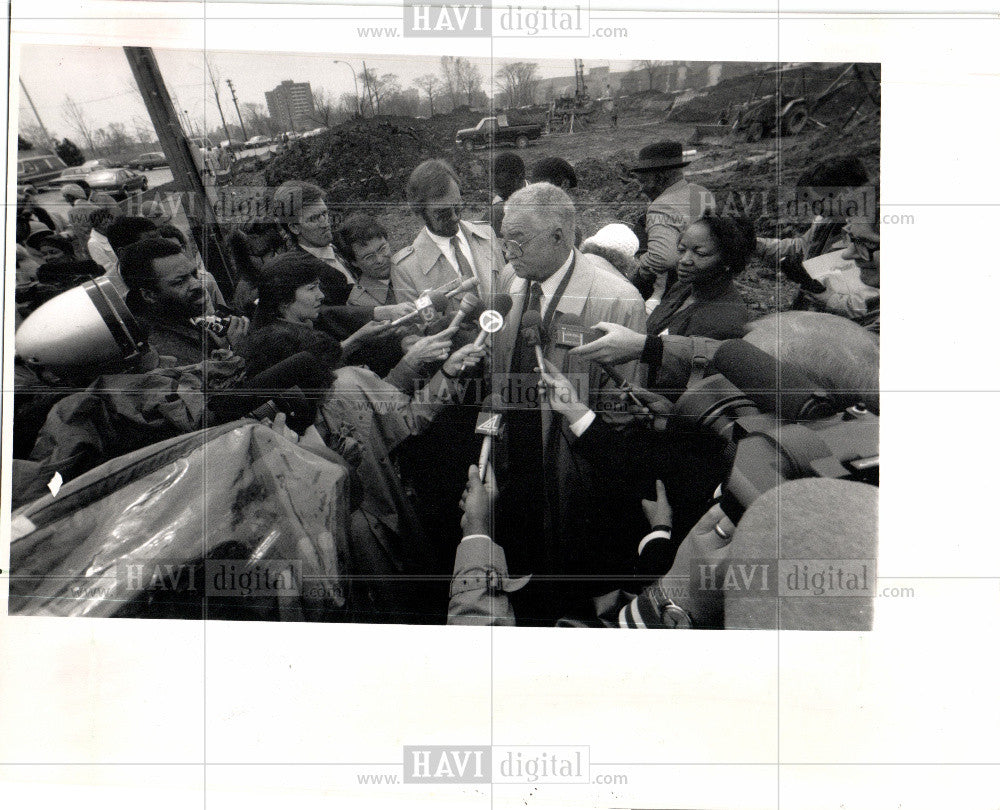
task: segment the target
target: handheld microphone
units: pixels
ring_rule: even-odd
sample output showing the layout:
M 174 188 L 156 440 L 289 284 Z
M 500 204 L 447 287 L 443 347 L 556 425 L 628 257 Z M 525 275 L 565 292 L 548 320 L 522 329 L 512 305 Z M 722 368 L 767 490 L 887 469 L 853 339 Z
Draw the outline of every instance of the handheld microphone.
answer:
M 819 389 L 805 375 L 786 364 L 780 365 L 775 358 L 744 340 L 730 340 L 722 343 L 716 352 L 713 362 L 715 369 L 740 390 L 743 394 L 763 411 L 777 414 L 783 419 L 790 421 L 810 420 L 829 417 L 838 411 L 832 396 Z
M 493 297 L 491 308 L 485 311 L 480 318 L 481 329 L 474 342 L 477 349 L 483 347 L 490 335 L 500 330 L 504 324 L 504 320 L 509 313 L 513 305 L 512 298 L 506 294 L 500 294 Z M 484 326 L 484 319 L 487 320 Z
M 636 393 L 636 387 L 634 386 L 612 366 L 603 362 L 596 363 L 611 379 L 619 390 L 629 398 L 640 410 L 641 414 L 650 414 L 649 409 Z
M 465 293 L 474 291 L 478 289 L 478 281 L 475 277 L 471 277 L 466 279 L 457 287 L 445 293 L 445 297 L 449 300 Z
M 494 439 L 501 435 L 504 427 L 501 412 L 503 405 L 502 397 L 495 392 L 485 401 L 478 417 L 475 432 L 484 436 L 478 464 L 479 477 L 481 482 L 485 481 L 486 470 L 489 463 Z
M 418 309 L 396 319 L 387 325 L 386 329 L 393 328 L 419 318 L 426 320 L 432 320 L 434 311 L 443 313 L 447 310 L 448 300 L 446 294 L 435 291 L 430 291 L 420 296 L 415 303 Z M 426 313 L 429 309 L 432 318 L 428 318 Z
M 477 308 L 482 308 L 482 303 L 477 295 L 472 292 L 468 292 L 462 298 L 460 306 L 451 321 L 448 328 L 455 328 L 459 327 L 466 317 L 475 312 Z
M 544 369 L 544 358 L 542 348 L 542 341 L 541 326 L 542 322 L 540 313 L 533 311 L 528 311 L 523 314 L 521 319 L 520 330 L 521 336 L 524 344 L 533 348 L 535 352 L 536 361 L 540 369 Z

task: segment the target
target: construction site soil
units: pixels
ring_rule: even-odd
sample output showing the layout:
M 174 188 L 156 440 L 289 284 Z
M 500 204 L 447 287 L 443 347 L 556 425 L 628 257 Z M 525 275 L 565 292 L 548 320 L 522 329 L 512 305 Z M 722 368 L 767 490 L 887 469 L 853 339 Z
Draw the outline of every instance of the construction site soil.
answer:
M 880 150 L 880 115 L 870 101 L 854 116 L 851 111 L 863 101 L 861 85 L 838 92 L 823 109 L 819 124 L 811 121 L 799 136 L 766 139 L 749 144 L 730 133 L 703 135 L 698 124 L 716 124 L 719 112 L 735 101 L 748 100 L 758 73 L 723 82 L 679 108 L 664 112 L 632 111 L 624 104 L 615 128 L 606 112 L 575 124 L 573 133 L 555 130 L 519 152 L 528 166 L 544 157 L 559 156 L 574 164 L 580 184 L 572 192 L 583 234 L 591 234 L 608 222 L 634 223 L 649 204 L 628 172 L 642 146 L 662 140 L 677 140 L 696 150 L 686 176 L 713 191 L 720 211 L 750 218 L 759 236 L 790 236 L 804 231 L 810 220 L 794 221 L 781 214 L 800 174 L 817 161 L 837 154 L 861 157 L 878 182 Z M 358 210 L 381 217 L 388 229 L 393 250 L 408 245 L 422 224 L 405 205 L 405 183 L 410 170 L 427 158 L 443 158 L 453 165 L 461 179 L 467 219 L 483 219 L 492 197 L 491 150 L 464 151 L 456 146 L 454 136 L 457 129 L 475 125 L 484 113 L 465 110 L 424 119 L 384 117 L 347 122 L 317 136 L 293 142 L 260 171 L 242 172 L 229 178 L 219 192 L 239 197 L 247 188 L 274 187 L 289 179 L 305 179 L 325 188 L 329 204 L 339 218 Z M 736 282 L 751 308 L 758 314 L 789 308 L 798 289 L 755 258 Z M 823 89 L 841 69 L 806 71 L 807 87 Z

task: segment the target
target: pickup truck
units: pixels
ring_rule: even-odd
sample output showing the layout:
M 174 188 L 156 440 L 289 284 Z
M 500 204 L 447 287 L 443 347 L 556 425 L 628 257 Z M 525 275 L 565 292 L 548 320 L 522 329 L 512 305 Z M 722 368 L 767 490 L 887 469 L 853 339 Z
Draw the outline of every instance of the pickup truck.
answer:
M 542 136 L 542 125 L 536 124 L 513 126 L 509 125 L 506 116 L 501 115 L 496 117 L 485 117 L 473 128 L 459 130 L 456 134 L 456 144 L 464 148 L 468 151 L 472 151 L 477 145 L 486 146 L 497 144 L 513 144 L 520 148 L 525 148 L 531 140 L 536 140 Z

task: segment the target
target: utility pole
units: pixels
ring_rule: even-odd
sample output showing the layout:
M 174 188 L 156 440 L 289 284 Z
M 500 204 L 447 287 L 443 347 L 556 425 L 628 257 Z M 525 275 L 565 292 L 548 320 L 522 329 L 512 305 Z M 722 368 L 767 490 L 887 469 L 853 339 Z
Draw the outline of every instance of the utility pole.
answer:
M 33 112 L 37 122 L 43 133 L 48 143 L 46 144 L 47 148 L 53 148 L 55 143 L 45 127 L 22 79 L 19 79 L 21 88 Z
M 227 141 L 232 142 L 228 127 L 224 117 L 218 92 L 218 88 L 212 72 L 210 64 L 206 61 L 206 65 L 213 89 L 214 94 L 223 128 L 225 132 Z
M 225 294 L 231 294 L 235 284 L 223 246 L 223 238 L 204 184 L 200 170 L 195 160 L 151 48 L 126 46 L 124 52 L 176 182 L 180 188 L 182 204 L 192 229 L 194 240 L 201 253 L 206 269 L 216 277 Z
M 243 135 L 244 142 L 249 139 L 247 134 L 238 103 L 233 84 L 231 79 L 225 79 L 230 89 L 233 101 L 238 117 Z
M 368 92 L 370 109 L 372 113 L 373 118 L 376 114 L 374 101 L 372 95 L 371 81 L 372 79 L 371 75 L 368 73 L 365 61 L 363 61 L 363 70 L 364 82 Z

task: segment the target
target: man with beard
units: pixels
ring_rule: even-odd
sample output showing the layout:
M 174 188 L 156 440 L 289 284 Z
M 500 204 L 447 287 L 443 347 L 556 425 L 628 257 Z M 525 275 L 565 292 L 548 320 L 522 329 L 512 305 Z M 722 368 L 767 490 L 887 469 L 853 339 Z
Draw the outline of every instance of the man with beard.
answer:
M 440 160 L 428 160 L 416 167 L 409 177 L 406 188 L 406 198 L 413 212 L 421 218 L 425 225 L 411 244 L 398 252 L 393 258 L 392 285 L 400 301 L 415 301 L 422 292 L 460 283 L 467 278 L 475 277 L 479 286 L 478 294 L 484 300 L 491 295 L 494 281 L 504 263 L 495 232 L 489 224 L 471 222 L 461 219 L 463 204 L 458 178 L 451 166 Z
M 149 329 L 149 341 L 161 356 L 175 357 L 179 365 L 203 362 L 215 349 L 231 349 L 248 331 L 249 319 L 233 315 L 228 321 L 216 320 L 213 329 L 195 320 L 205 315 L 208 302 L 203 277 L 198 274 L 198 264 L 184 253 L 176 242 L 160 238 L 138 241 L 122 249 L 119 259 L 121 275 L 129 291 L 125 300 L 132 311 Z

